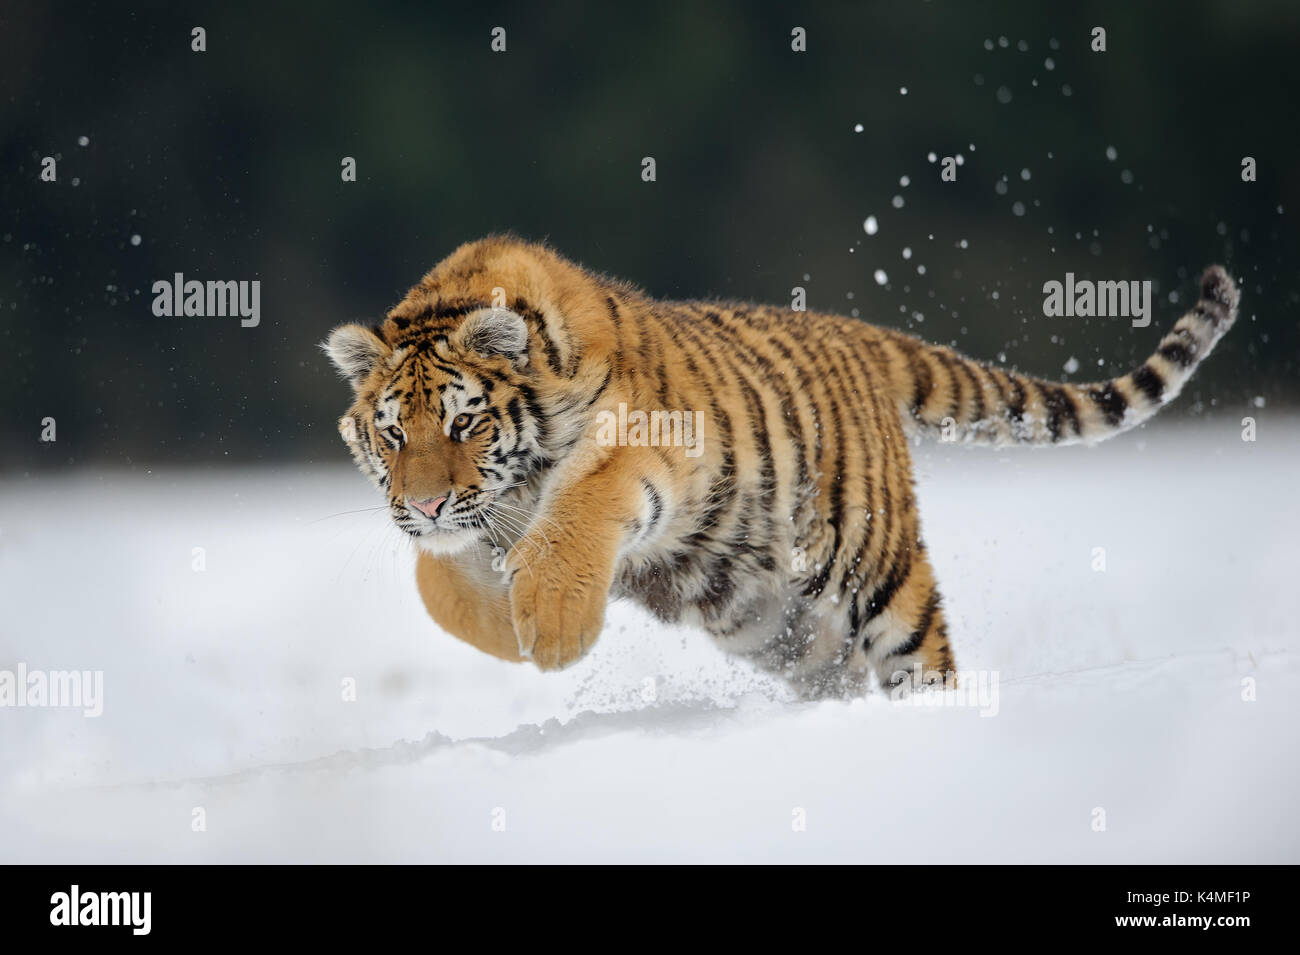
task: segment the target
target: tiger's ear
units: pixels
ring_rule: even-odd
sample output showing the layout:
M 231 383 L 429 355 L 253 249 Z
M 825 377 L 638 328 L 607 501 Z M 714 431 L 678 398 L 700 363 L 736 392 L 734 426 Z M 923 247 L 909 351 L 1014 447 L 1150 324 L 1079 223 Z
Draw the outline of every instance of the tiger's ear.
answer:
M 389 345 L 372 330 L 358 324 L 346 324 L 334 329 L 327 340 L 321 346 L 343 377 L 348 380 L 355 390 L 369 375 L 379 361 L 387 357 L 391 352 Z
M 457 331 L 457 340 L 461 348 L 486 356 L 499 355 L 507 357 L 517 368 L 525 367 L 528 359 L 528 328 L 523 318 L 513 311 L 503 308 L 488 308 L 473 313 L 464 320 Z

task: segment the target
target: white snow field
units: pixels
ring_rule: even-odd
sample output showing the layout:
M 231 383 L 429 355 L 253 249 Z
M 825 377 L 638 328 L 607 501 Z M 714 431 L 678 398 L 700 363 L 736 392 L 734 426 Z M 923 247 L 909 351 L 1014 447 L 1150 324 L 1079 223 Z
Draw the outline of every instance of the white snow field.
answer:
M 799 703 L 717 650 L 703 634 L 659 625 L 631 605 L 613 605 L 603 638 L 587 658 L 558 676 L 492 660 L 439 631 L 424 614 L 413 585 L 408 546 L 378 510 L 379 496 L 349 465 L 218 471 L 116 472 L 0 480 L 0 670 L 102 670 L 103 714 L 93 719 L 72 708 L 0 707 L 0 862 L 682 861 L 997 862 L 1300 862 L 1300 659 L 1300 419 L 1257 409 L 1258 441 L 1242 442 L 1239 414 L 1179 421 L 1177 408 L 1143 429 L 1095 448 L 993 451 L 927 444 L 917 450 L 924 529 L 948 604 L 956 658 L 970 686 L 997 676 L 997 694 L 980 706 L 954 692 L 925 696 L 920 707 L 877 693 L 849 702 Z M 355 680 L 356 701 L 344 702 L 344 680 Z

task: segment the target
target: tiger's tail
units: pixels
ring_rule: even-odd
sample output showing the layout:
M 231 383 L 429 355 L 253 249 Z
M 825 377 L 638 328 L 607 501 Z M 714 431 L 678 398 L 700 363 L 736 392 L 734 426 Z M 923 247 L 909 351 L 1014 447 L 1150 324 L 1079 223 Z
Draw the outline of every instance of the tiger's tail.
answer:
M 921 432 L 946 440 L 993 445 L 1060 445 L 1103 440 L 1143 423 L 1177 396 L 1185 383 L 1237 318 L 1239 295 L 1236 285 L 1221 266 L 1210 266 L 1201 277 L 1200 300 L 1164 336 L 1155 352 L 1139 368 L 1121 377 L 1090 384 L 1062 384 L 1009 371 L 965 357 L 945 346 L 932 346 L 899 332 L 886 339 L 903 353 L 904 361 L 891 363 L 891 386 L 901 405 Z

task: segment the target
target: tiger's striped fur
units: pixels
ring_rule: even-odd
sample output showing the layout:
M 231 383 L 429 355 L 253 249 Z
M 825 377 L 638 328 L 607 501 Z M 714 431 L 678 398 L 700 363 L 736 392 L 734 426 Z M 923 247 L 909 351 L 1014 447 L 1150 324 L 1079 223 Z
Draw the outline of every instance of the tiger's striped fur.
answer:
M 832 315 L 753 305 L 655 301 L 629 285 L 590 273 L 542 246 L 496 236 L 464 245 L 433 269 L 377 327 L 341 326 L 324 346 L 355 389 L 355 402 L 339 425 L 360 467 L 387 493 L 393 518 L 418 544 L 417 585 L 431 616 L 448 631 L 494 655 L 556 669 L 578 660 L 598 637 L 608 596 L 632 597 L 662 619 L 701 626 L 725 648 L 785 677 L 806 696 L 854 691 L 874 672 L 882 682 L 952 680 L 955 666 L 941 600 L 920 533 L 907 434 L 948 429 L 960 439 L 993 444 L 1058 444 L 1100 440 L 1139 424 L 1172 398 L 1236 318 L 1237 290 L 1221 267 L 1205 271 L 1199 304 L 1180 319 L 1149 359 L 1130 375 L 1091 385 L 1058 384 L 997 368 L 905 334 Z M 698 457 L 679 447 L 602 443 L 599 426 L 620 404 L 635 410 L 703 412 Z

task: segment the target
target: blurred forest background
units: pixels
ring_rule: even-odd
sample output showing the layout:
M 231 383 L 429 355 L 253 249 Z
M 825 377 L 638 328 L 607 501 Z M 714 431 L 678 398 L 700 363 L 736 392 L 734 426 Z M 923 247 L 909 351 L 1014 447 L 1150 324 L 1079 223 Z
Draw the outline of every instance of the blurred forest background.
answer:
M 429 267 L 463 241 L 502 229 L 550 242 L 565 255 L 666 297 L 721 297 L 789 303 L 793 286 L 806 287 L 810 306 L 899 327 L 1044 376 L 1087 380 L 1123 372 L 1146 356 L 1193 295 L 1201 267 L 1222 260 L 1244 283 L 1243 319 L 1168 416 L 1265 414 L 1296 403 L 1300 316 L 1299 5 L 1292 0 L 1052 4 L 903 0 L 876 3 L 785 5 L 722 0 L 695 3 L 511 5 L 320 1 L 309 4 L 6 4 L 0 15 L 0 407 L 0 471 L 298 460 L 347 462 L 334 425 L 350 397 L 315 345 L 337 322 L 379 319 Z M 1045 319 L 1041 286 L 1072 271 L 1080 278 L 1154 281 L 1159 294 L 1151 328 L 1133 329 L 1125 319 Z M 188 278 L 261 280 L 261 326 L 244 330 L 236 318 L 155 318 L 151 283 L 179 272 Z M 957 182 L 943 182 L 932 155 L 962 157 Z M 57 157 L 58 182 L 40 182 L 41 157 Z M 358 182 L 340 181 L 342 157 L 356 157 Z M 1241 181 L 1242 157 L 1257 159 L 1258 182 Z M 57 442 L 40 442 L 43 418 L 57 419 Z M 207 52 L 191 51 L 192 27 L 206 28 Z M 1094 26 L 1106 28 L 1107 52 L 1089 49 Z M 791 51 L 792 28 L 807 29 L 807 52 Z M 641 159 L 656 158 L 657 182 L 642 182 Z M 506 53 L 489 48 L 495 26 L 506 28 Z

